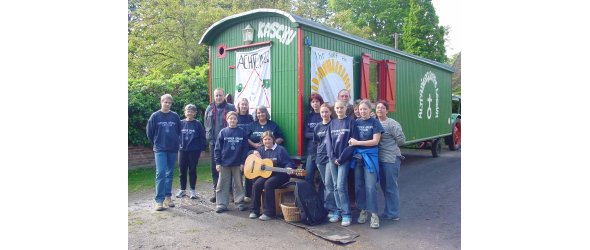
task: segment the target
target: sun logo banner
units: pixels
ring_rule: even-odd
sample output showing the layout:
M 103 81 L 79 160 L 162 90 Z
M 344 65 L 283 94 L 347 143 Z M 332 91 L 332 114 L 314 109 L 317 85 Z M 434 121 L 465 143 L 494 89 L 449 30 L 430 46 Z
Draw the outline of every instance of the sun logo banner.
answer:
M 266 106 L 271 114 L 271 83 L 270 79 L 271 73 L 271 68 L 270 45 L 256 50 L 245 52 L 236 52 L 236 72 L 235 103 L 238 103 L 241 98 L 247 98 L 249 102 L 249 113 L 253 114 L 256 108 L 262 105 Z
M 325 102 L 329 102 L 333 106 L 337 98 L 338 92 L 342 89 L 346 89 L 350 92 L 351 98 L 349 103 L 351 104 L 355 97 L 354 90 L 352 85 L 353 81 L 353 57 L 336 52 L 315 47 L 311 47 L 311 93 L 317 93 L 321 95 Z

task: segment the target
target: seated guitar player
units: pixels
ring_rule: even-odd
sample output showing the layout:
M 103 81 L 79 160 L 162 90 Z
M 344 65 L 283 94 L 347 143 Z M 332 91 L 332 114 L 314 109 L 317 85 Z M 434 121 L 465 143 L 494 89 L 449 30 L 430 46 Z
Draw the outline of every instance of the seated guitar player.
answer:
M 259 177 L 253 180 L 254 183 L 252 187 L 252 209 L 249 218 L 253 219 L 258 218 L 264 221 L 274 218 L 276 215 L 274 190 L 286 183 L 290 180 L 290 176 L 286 173 L 278 172 L 272 172 L 271 176 L 267 178 Z M 261 135 L 263 145 L 255 150 L 252 154 L 258 154 L 259 157 L 265 159 L 271 159 L 274 167 L 291 169 L 295 166 L 287 151 L 284 147 L 275 143 L 275 137 L 271 131 L 266 131 Z M 264 208 L 262 215 L 260 215 L 260 201 L 263 188 L 265 190 L 264 195 Z

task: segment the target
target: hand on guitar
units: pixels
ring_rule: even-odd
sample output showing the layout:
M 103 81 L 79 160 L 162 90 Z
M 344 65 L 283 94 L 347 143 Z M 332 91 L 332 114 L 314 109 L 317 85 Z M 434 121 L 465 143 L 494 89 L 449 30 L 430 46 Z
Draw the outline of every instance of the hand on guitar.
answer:
M 292 175 L 300 176 L 304 176 L 306 175 L 306 171 L 303 169 L 298 169 L 286 168 L 287 170 L 287 174 Z

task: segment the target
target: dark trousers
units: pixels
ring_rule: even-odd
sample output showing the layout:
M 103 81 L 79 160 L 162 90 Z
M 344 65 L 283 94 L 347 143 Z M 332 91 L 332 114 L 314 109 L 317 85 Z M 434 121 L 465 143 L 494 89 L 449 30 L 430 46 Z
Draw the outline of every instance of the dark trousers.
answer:
M 210 153 L 211 163 L 211 170 L 213 182 L 213 188 L 215 194 L 215 192 L 219 176 L 219 174 L 216 169 L 215 159 L 214 154 L 215 144 L 209 144 Z
M 181 190 L 186 190 L 187 178 L 187 169 L 188 171 L 189 183 L 191 190 L 195 190 L 197 175 L 196 166 L 198 165 L 198 161 L 200 157 L 201 151 L 179 151 L 179 175 Z
M 290 178 L 288 174 L 275 172 L 267 179 L 260 177 L 254 179 L 252 190 L 253 197 L 252 204 L 252 212 L 260 214 L 261 194 L 264 188 L 264 213 L 268 216 L 272 217 L 276 216 L 275 203 L 275 189 L 279 187 L 288 182 Z
M 245 197 L 252 197 L 252 186 L 254 181 L 253 179 L 249 179 L 245 178 Z

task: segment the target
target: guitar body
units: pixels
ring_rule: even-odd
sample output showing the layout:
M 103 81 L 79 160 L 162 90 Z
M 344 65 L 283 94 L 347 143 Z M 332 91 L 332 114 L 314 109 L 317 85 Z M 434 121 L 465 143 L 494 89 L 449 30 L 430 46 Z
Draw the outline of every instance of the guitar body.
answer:
M 264 170 L 263 171 L 262 166 L 272 167 L 273 163 L 271 159 L 262 159 L 257 156 L 253 154 L 252 154 L 247 157 L 245 162 L 244 165 L 244 174 L 246 178 L 250 179 L 254 179 L 260 176 L 264 178 L 268 178 L 272 175 L 272 171 Z

